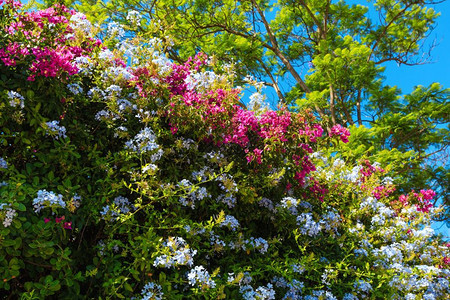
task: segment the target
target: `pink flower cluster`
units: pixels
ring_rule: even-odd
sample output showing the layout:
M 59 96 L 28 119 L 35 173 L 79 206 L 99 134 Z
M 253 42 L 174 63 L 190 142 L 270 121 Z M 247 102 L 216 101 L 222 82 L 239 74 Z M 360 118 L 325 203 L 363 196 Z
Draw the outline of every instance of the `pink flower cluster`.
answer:
M 76 74 L 78 71 L 78 69 L 73 62 L 77 52 L 83 52 L 79 49 L 75 49 L 76 51 L 67 47 L 62 47 L 60 46 L 55 49 L 50 49 L 46 47 L 42 49 L 34 48 L 32 51 L 35 57 L 35 59 L 32 63 L 29 69 L 32 74 L 28 78 L 29 81 L 35 81 L 36 76 L 51 77 L 56 77 L 65 71 L 69 76 Z
M 0 0 L 0 6 L 4 5 L 7 6 L 14 8 L 18 8 L 22 7 L 22 3 L 20 1 L 8 0 Z
M 417 204 L 416 205 L 418 211 L 426 212 L 427 213 L 433 206 L 433 205 L 430 200 L 434 199 L 432 198 L 437 194 L 432 190 L 421 190 L 420 193 L 413 193 L 414 195 L 417 199 L 419 203 Z
M 85 40 L 82 47 L 72 44 L 72 38 L 70 37 L 73 31 L 69 24 L 69 19 L 70 15 L 76 13 L 61 5 L 57 4 L 45 10 L 27 12 L 14 15 L 15 20 L 5 28 L 8 33 L 8 40 L 7 44 L 4 48 L 0 48 L 0 60 L 7 66 L 16 66 L 19 62 L 28 66 L 29 75 L 27 80 L 34 81 L 37 76 L 52 77 L 70 76 L 75 74 L 79 71 L 74 62 L 74 59 L 91 52 L 94 47 L 100 47 L 99 43 L 90 38 Z M 4 3 L 9 3 L 12 1 L 8 1 Z
M 274 139 L 274 141 L 278 141 L 283 142 L 287 141 L 287 137 L 285 136 L 291 124 L 291 113 L 284 109 L 280 111 L 281 115 L 275 111 L 268 111 L 262 114 L 259 120 L 260 128 L 261 126 L 259 135 L 265 139 Z
M 259 127 L 258 120 L 255 115 L 253 111 L 244 110 L 241 107 L 235 106 L 235 112 L 231 120 L 231 125 L 230 129 L 231 133 L 224 136 L 223 143 L 233 143 L 241 146 L 242 147 L 247 147 L 250 142 L 250 132 L 258 133 Z
M 22 21 L 35 23 L 40 29 L 44 28 L 46 23 L 55 24 L 67 24 L 70 22 L 66 16 L 75 14 L 75 11 L 69 9 L 63 5 L 55 4 L 55 5 L 46 9 L 37 11 L 31 11 L 26 13 L 24 18 Z M 69 27 L 68 29 L 69 33 L 71 31 Z M 68 33 L 67 31 L 63 33 Z
M 433 205 L 431 201 L 435 196 L 436 194 L 433 190 L 429 189 L 430 190 L 421 190 L 419 194 L 413 191 L 411 195 L 400 195 L 399 200 L 398 200 L 402 205 L 403 206 L 407 206 L 411 204 L 415 204 L 417 211 L 428 213 L 430 209 L 434 206 Z
M 350 135 L 350 133 L 348 129 L 338 124 L 336 125 L 335 125 L 331 128 L 331 132 L 329 134 L 330 137 L 337 136 L 339 136 L 342 142 L 347 143 L 348 143 L 348 138 Z
M 5 48 L 0 48 L 0 60 L 7 66 L 15 66 L 17 61 L 22 59 L 26 56 L 30 54 L 30 52 L 27 48 L 23 48 L 20 44 L 16 42 L 13 42 L 8 44 Z
M 299 133 L 304 136 L 309 137 L 310 141 L 312 142 L 316 142 L 317 140 L 317 138 L 321 137 L 323 133 L 323 128 L 318 124 L 314 124 L 312 128 L 305 124 L 306 126 L 302 129 L 300 129 Z
M 68 229 L 71 230 L 72 228 L 72 222 L 64 222 L 62 225 L 64 229 Z M 63 217 L 55 217 L 55 223 L 58 224 L 62 223 L 65 219 L 65 216 L 61 216 Z M 49 218 L 44 218 L 44 221 L 47 225 L 47 223 L 51 222 L 51 219 Z
M 370 177 L 373 173 L 377 172 L 384 173 L 385 171 L 385 170 L 377 166 L 372 165 L 369 160 L 364 160 L 361 165 L 362 165 L 360 172 L 362 176 L 362 181 L 364 182 L 366 177 L 367 178 Z
M 378 200 L 382 198 L 383 197 L 387 197 L 391 194 L 396 190 L 394 186 L 378 186 L 376 187 L 375 187 L 372 193 L 374 197 Z
M 450 257 L 444 257 L 443 260 L 443 264 L 446 265 L 450 265 Z
M 224 144 L 240 146 L 245 154 L 247 163 L 255 163 L 256 168 L 259 164 L 263 168 L 271 165 L 271 160 L 285 157 L 287 163 L 295 166 L 290 172 L 291 179 L 295 179 L 296 187 L 306 188 L 306 176 L 316 169 L 313 163 L 309 159 L 308 154 L 313 152 L 311 145 L 323 136 L 323 129 L 320 124 L 314 123 L 314 117 L 308 113 L 303 114 L 289 112 L 286 107 L 275 111 L 268 110 L 258 114 L 245 108 L 239 103 L 238 90 L 215 89 L 207 91 L 200 89 L 194 89 L 186 84 L 186 79 L 191 73 L 199 71 L 200 67 L 206 64 L 206 57 L 201 54 L 181 65 L 173 64 L 169 74 L 161 75 L 150 67 L 135 70 L 136 84 L 142 96 L 152 94 L 152 84 L 148 84 L 153 78 L 166 84 L 170 95 L 168 108 L 164 115 L 168 117 L 171 133 L 175 134 L 195 123 L 195 129 L 198 139 L 212 142 L 219 146 Z M 326 192 L 318 184 L 312 184 L 309 188 L 322 195 Z M 348 132 L 345 128 L 340 128 L 341 135 L 345 137 Z

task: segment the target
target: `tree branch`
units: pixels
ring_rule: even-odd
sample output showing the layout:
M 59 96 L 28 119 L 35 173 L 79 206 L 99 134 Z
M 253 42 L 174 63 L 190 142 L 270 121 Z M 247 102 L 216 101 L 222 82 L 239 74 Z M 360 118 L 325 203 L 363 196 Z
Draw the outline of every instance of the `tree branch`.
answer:
M 279 87 L 278 83 L 275 79 L 271 73 L 269 69 L 264 63 L 263 61 L 258 58 L 257 60 L 261 65 L 266 73 L 268 75 L 272 82 L 272 86 L 275 90 L 281 102 L 283 102 L 285 105 L 286 103 L 285 99 Z
M 256 4 L 255 0 L 251 0 L 253 5 L 257 10 L 259 14 L 267 32 L 270 41 L 272 45 L 271 49 L 274 53 L 283 63 L 302 89 L 305 93 L 310 93 L 311 91 L 287 58 L 283 54 L 278 47 L 278 42 L 277 44 L 276 38 L 268 22 L 259 6 Z M 325 115 L 322 109 L 316 104 L 314 104 L 315 108 L 321 117 L 325 119 Z

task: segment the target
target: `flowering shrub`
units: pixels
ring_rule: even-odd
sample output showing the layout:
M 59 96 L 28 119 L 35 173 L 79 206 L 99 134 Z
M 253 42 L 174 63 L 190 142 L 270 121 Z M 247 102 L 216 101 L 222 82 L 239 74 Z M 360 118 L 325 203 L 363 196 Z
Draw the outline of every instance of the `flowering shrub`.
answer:
M 64 299 L 78 295 L 82 298 L 193 299 L 199 298 L 260 299 L 350 299 L 373 298 L 415 299 L 445 299 L 449 293 L 449 245 L 442 242 L 429 226 L 431 217 L 441 209 L 432 206 L 433 191 L 420 191 L 398 197 L 393 193 L 395 187 L 380 167 L 363 161 L 358 167 L 346 166 L 345 162 L 321 157 L 319 150 L 335 142 L 347 142 L 348 130 L 338 125 L 327 136 L 310 112 L 293 113 L 282 107 L 275 111 L 259 104 L 249 111 L 239 101 L 240 90 L 232 86 L 232 78 L 226 70 L 221 74 L 211 73 L 211 62 L 202 53 L 183 64 L 175 64 L 164 56 L 164 42 L 156 40 L 124 40 L 125 28 L 116 23 L 108 24 L 104 44 L 94 38 L 93 27 L 83 15 L 58 5 L 42 11 L 20 12 L 20 2 L 0 0 L 0 16 L 3 35 L 0 41 L 0 177 L 0 275 L 0 288 L 15 297 L 43 299 L 51 296 Z M 134 12 L 129 14 L 130 23 L 136 23 L 141 18 Z

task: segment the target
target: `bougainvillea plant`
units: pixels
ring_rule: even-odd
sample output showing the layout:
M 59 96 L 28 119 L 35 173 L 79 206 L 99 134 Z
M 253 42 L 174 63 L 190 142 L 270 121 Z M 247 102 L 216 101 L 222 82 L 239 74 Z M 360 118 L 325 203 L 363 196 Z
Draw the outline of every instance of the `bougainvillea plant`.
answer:
M 40 11 L 22 11 L 20 2 L 0 0 L 0 222 L 0 289 L 11 298 L 34 299 L 120 298 L 151 299 L 445 299 L 449 293 L 449 247 L 430 228 L 430 219 L 441 210 L 430 205 L 434 191 L 423 190 L 398 197 L 392 180 L 381 167 L 366 160 L 353 167 L 338 159 L 322 157 L 320 148 L 348 141 L 348 129 L 335 125 L 327 135 L 309 111 L 292 113 L 282 106 L 272 111 L 263 104 L 259 93 L 252 94 L 252 110 L 240 103 L 241 90 L 233 85 L 232 66 L 226 66 L 222 73 L 211 71 L 213 61 L 200 54 L 182 64 L 173 63 L 162 53 L 169 45 L 160 40 L 124 39 L 126 28 L 114 22 L 106 25 L 103 43 L 94 35 L 101 29 L 90 24 L 83 15 L 59 5 Z M 129 20 L 139 17 L 132 11 Z

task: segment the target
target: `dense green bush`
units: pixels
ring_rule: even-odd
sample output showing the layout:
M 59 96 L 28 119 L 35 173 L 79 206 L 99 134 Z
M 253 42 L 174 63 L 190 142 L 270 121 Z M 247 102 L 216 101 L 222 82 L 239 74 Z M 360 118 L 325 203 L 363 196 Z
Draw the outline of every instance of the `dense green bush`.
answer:
M 389 196 L 395 187 L 380 167 L 365 161 L 358 166 L 346 166 L 342 160 L 321 157 L 319 149 L 347 141 L 349 131 L 337 125 L 326 135 L 310 112 L 292 113 L 282 107 L 275 111 L 265 108 L 258 93 L 252 95 L 251 111 L 238 102 L 241 89 L 233 87 L 232 65 L 219 74 L 210 71 L 213 62 L 201 54 L 183 64 L 174 64 L 163 55 L 163 48 L 171 46 L 159 40 L 124 39 L 124 29 L 114 22 L 107 25 L 104 44 L 94 37 L 97 30 L 80 14 L 58 5 L 36 13 L 20 11 L 20 3 L 0 0 L 1 39 L 0 44 L 0 144 L 0 221 L 0 288 L 13 298 L 32 299 L 138 298 L 151 299 L 222 298 L 237 299 L 355 299 L 363 298 L 445 299 L 449 293 L 449 248 L 430 229 L 430 217 L 441 210 L 429 204 L 435 193 L 429 189 L 397 198 Z

